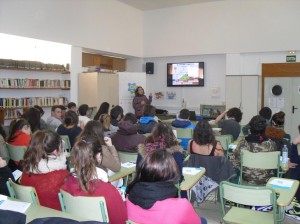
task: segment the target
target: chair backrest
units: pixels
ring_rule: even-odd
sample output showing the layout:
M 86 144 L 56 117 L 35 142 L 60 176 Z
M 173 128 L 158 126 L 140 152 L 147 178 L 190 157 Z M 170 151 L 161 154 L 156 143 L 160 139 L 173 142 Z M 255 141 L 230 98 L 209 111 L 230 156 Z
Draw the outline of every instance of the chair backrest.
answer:
M 60 137 L 61 137 L 63 142 L 63 146 L 64 150 L 67 150 L 68 152 L 71 151 L 71 146 L 68 135 L 60 135 Z
M 60 190 L 60 193 L 58 193 L 59 198 L 61 207 L 63 212 L 67 212 L 68 213 L 91 220 L 109 223 L 109 219 L 106 204 L 105 198 L 103 197 L 93 197 L 77 196 L 73 196 L 67 192 L 63 190 Z
M 122 163 L 129 162 L 136 162 L 138 154 L 136 151 L 136 153 L 134 152 L 126 152 L 118 151 L 119 158 Z
M 193 136 L 193 129 L 191 128 L 178 128 L 172 127 L 173 130 L 176 130 L 177 134 L 177 138 L 192 138 Z
M 18 161 L 22 160 L 25 152 L 27 148 L 26 146 L 15 146 L 8 143 L 7 144 L 7 148 L 10 159 L 12 159 L 14 161 Z
M 241 185 L 230 183 L 226 181 L 222 181 L 219 187 L 220 191 L 220 195 L 222 210 L 222 217 L 224 217 L 225 213 L 225 200 L 239 204 L 251 206 L 267 206 L 272 205 L 273 207 L 273 211 L 272 209 L 274 220 L 276 220 L 277 209 L 276 200 L 276 194 L 274 190 L 270 187 L 262 186 L 261 187 Z
M 222 146 L 224 150 L 227 150 L 228 149 L 228 145 L 232 143 L 233 141 L 233 136 L 231 135 L 216 135 L 215 138 L 218 142 L 219 141 Z
M 40 205 L 40 203 L 35 188 L 30 186 L 26 186 L 20 185 L 12 181 L 10 177 L 9 179 L 6 183 L 10 196 L 10 197 L 18 199 L 25 202 L 32 203 L 35 205 Z

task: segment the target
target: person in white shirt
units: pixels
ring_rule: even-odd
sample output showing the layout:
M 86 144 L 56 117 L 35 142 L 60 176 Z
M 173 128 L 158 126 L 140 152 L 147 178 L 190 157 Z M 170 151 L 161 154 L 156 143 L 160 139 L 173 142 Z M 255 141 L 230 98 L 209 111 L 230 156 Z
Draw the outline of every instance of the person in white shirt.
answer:
M 61 118 L 62 114 L 62 112 L 59 105 L 54 105 L 56 106 L 52 106 L 51 111 L 51 115 L 52 116 L 48 117 L 47 122 L 46 120 L 47 125 L 51 126 L 55 126 L 57 127 L 61 124 L 62 124 Z
M 84 127 L 89 120 L 90 122 L 90 118 L 88 117 L 89 113 L 88 109 L 89 109 L 88 105 L 87 104 L 84 104 L 80 105 L 78 109 L 79 117 L 78 116 L 79 120 L 79 126 L 82 122 L 83 124 Z

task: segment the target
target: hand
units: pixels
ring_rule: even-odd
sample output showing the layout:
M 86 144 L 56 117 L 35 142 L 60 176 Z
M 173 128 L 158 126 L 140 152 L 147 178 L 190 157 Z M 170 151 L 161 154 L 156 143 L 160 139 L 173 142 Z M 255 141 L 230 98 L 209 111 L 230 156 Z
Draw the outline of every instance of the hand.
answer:
M 1 158 L 3 157 L 0 157 L 0 168 L 5 167 L 7 165 L 6 161 Z
M 294 168 L 299 164 L 293 163 L 292 164 L 289 160 L 288 165 L 288 167 L 290 168 Z
M 300 135 L 298 136 L 294 139 L 292 143 L 295 145 L 300 144 Z
M 107 146 L 112 146 L 112 143 L 111 138 L 107 137 L 104 137 L 104 140 Z

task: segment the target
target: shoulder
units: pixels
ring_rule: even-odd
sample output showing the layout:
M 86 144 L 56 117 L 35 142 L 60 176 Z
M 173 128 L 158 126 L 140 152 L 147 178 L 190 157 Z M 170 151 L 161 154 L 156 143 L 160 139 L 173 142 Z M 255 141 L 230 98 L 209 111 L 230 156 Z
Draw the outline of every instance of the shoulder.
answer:
M 168 152 L 172 154 L 177 153 L 182 153 L 183 152 L 183 148 L 179 145 L 175 145 L 171 147 L 166 149 Z

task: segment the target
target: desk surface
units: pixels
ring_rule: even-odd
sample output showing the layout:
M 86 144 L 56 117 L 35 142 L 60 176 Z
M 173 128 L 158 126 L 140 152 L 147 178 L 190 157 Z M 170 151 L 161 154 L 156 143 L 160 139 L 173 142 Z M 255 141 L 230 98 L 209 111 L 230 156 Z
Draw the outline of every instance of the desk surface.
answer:
M 184 180 L 185 181 L 181 182 L 180 186 L 180 190 L 185 191 L 190 190 L 201 178 L 204 174 L 205 174 L 206 170 L 205 168 L 201 167 L 202 168 L 200 172 L 194 175 L 183 174 L 184 178 Z
M 267 184 L 267 186 L 268 186 L 272 187 L 279 196 L 277 200 L 277 204 L 282 207 L 288 206 L 291 202 L 293 199 L 295 195 L 299 185 L 299 181 L 297 180 L 288 179 L 275 177 L 271 177 L 273 178 L 270 178 Z M 293 181 L 292 187 L 289 189 L 280 188 L 272 186 L 270 183 L 273 179 L 282 179 L 289 180 Z
M 108 178 L 109 182 L 112 182 L 118 180 L 127 176 L 135 172 L 136 170 L 136 166 L 130 168 L 126 168 L 121 166 L 121 167 L 120 171 L 114 174 Z

